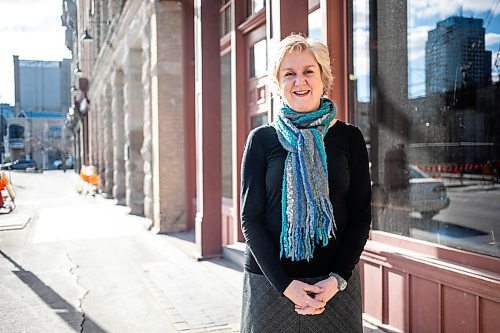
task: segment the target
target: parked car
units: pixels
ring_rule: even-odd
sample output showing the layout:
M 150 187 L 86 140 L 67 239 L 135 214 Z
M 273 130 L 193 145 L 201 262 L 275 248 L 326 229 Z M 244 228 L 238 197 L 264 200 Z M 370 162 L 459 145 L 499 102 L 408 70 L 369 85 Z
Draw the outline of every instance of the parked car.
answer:
M 446 187 L 442 180 L 433 178 L 413 165 L 409 165 L 409 181 L 410 185 L 409 202 L 410 206 L 413 210 L 421 213 L 422 217 L 430 219 L 442 210 L 448 207 L 450 203 L 450 200 L 447 194 Z
M 35 168 L 36 170 L 36 162 L 32 160 L 16 160 L 8 166 L 6 168 L 10 170 L 25 170 L 28 168 Z

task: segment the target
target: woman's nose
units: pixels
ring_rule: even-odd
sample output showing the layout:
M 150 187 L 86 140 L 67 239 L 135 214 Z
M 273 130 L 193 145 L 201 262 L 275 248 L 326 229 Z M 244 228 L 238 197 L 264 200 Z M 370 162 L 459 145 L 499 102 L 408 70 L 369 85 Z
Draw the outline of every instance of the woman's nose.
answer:
M 295 81 L 295 85 L 299 86 L 303 84 L 307 83 L 306 77 L 303 75 L 297 75 Z

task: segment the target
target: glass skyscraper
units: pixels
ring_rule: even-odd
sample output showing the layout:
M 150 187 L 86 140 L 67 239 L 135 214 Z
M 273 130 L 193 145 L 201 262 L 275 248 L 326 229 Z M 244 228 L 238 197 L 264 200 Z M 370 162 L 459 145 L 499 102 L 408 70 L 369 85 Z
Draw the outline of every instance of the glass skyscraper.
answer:
M 437 28 L 429 31 L 426 46 L 426 93 L 441 93 L 458 89 L 466 84 L 481 85 L 490 81 L 491 71 L 491 51 L 485 51 L 485 30 L 483 27 L 483 19 L 453 16 L 437 23 Z

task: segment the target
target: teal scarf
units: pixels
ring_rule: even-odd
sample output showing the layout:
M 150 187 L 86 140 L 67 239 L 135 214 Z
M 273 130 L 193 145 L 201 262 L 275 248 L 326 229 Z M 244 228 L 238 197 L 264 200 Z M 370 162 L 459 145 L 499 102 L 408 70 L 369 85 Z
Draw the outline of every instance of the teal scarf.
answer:
M 332 205 L 329 198 L 327 163 L 323 139 L 331 122 L 336 117 L 336 105 L 330 100 L 322 97 L 318 111 L 305 113 L 292 110 L 287 105 L 283 105 L 273 125 L 276 129 L 280 143 L 288 153 L 286 159 L 282 187 L 282 229 L 280 237 L 280 257 L 284 257 L 293 261 L 308 260 L 312 258 L 316 244 L 327 245 L 331 237 L 335 235 L 335 224 Z

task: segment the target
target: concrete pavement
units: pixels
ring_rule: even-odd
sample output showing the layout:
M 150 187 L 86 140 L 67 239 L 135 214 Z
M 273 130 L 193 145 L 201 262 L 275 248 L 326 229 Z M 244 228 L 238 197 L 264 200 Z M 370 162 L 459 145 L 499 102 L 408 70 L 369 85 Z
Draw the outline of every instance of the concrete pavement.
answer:
M 227 259 L 197 261 L 191 255 L 194 251 L 194 233 L 184 233 L 169 235 L 156 235 L 147 230 L 150 224 L 149 220 L 128 214 L 129 210 L 101 197 L 79 196 L 74 189 L 75 174 L 55 171 L 41 174 L 16 174 L 14 182 L 18 190 L 17 210 L 8 215 L 0 215 L 0 332 L 237 332 L 239 328 L 242 282 L 242 269 Z M 377 332 L 377 327 L 365 322 L 365 332 Z M 1 229 L 2 225 L 17 225 L 17 228 Z

